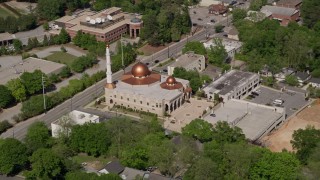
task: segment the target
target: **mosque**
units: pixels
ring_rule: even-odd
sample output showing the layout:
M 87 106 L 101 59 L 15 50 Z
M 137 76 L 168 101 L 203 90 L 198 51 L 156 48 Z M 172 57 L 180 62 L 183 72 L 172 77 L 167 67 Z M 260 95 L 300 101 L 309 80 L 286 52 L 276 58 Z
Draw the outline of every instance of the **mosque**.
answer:
M 190 87 L 188 80 L 181 79 L 170 76 L 163 75 L 150 71 L 146 64 L 140 62 L 136 63 L 132 68 L 131 72 L 128 72 L 122 75 L 121 79 L 115 84 L 112 79 L 111 63 L 109 48 L 107 45 L 106 50 L 106 69 L 107 83 L 105 87 L 105 93 L 106 105 L 110 108 L 116 105 L 118 105 L 136 110 L 154 113 L 162 117 L 165 114 L 169 114 L 177 109 L 185 103 L 190 98 L 192 90 Z

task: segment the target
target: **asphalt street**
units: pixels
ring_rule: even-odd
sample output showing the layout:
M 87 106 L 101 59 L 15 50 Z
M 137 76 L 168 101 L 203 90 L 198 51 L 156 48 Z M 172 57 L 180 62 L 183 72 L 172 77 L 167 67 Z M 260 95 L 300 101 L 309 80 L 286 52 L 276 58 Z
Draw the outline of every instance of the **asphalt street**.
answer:
M 73 110 L 83 106 L 91 102 L 104 93 L 104 86 L 107 80 L 105 79 L 101 81 L 90 87 L 54 108 L 49 111 L 45 114 L 42 114 L 38 116 L 17 124 L 12 128 L 7 130 L 5 133 L 1 134 L 1 138 L 13 137 L 20 140 L 24 138 L 28 128 L 33 122 L 40 121 L 45 122 L 49 126 L 55 120 L 59 118 L 63 115 L 68 113 Z M 151 56 L 142 59 L 142 62 L 149 63 L 155 60 L 159 60 L 160 62 L 172 56 L 181 51 L 185 44 L 189 41 L 198 41 L 205 40 L 208 35 L 214 35 L 214 27 L 209 27 L 199 31 L 191 36 L 188 37 L 156 53 Z M 122 70 L 113 74 L 113 80 L 119 80 L 121 76 L 124 72 Z M 125 72 L 131 71 L 132 65 L 125 69 Z M 225 19 L 218 23 L 220 24 L 224 24 L 228 21 Z

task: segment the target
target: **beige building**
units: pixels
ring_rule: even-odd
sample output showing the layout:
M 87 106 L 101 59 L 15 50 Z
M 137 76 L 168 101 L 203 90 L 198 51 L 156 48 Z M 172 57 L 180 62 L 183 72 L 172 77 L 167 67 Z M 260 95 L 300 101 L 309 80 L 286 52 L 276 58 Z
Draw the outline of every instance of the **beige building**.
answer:
M 129 13 L 121 11 L 121 8 L 115 7 L 111 7 L 111 8 L 103 10 L 99 12 L 88 10 L 81 11 L 80 13 L 70 16 L 65 16 L 55 20 L 55 24 L 60 27 L 66 29 L 66 30 L 72 38 L 75 36 L 78 31 L 82 31 L 82 33 L 86 33 L 94 35 L 98 41 L 107 42 L 112 42 L 120 39 L 121 35 L 125 34 L 129 34 L 131 38 L 135 38 L 139 36 L 143 23 L 139 15 Z
M 134 110 L 149 112 L 162 116 L 165 114 L 169 114 L 174 111 L 185 103 L 185 101 L 189 99 L 192 91 L 189 85 L 189 81 L 172 77 L 173 76 L 166 76 L 151 72 L 145 64 L 139 62 L 133 66 L 131 72 L 124 74 L 118 82 L 119 83 L 114 84 L 112 80 L 111 66 L 111 62 L 110 57 L 109 48 L 107 48 L 107 83 L 105 89 L 106 104 L 110 109 L 114 106 L 120 106 L 133 109 Z
M 193 53 L 195 52 L 187 52 L 187 53 L 182 55 L 178 58 L 177 58 L 175 62 L 167 66 L 168 74 L 169 76 L 173 74 L 174 69 L 177 67 L 182 67 L 187 70 L 195 70 L 199 72 L 202 72 L 205 68 L 205 58 L 203 55 L 195 54 Z

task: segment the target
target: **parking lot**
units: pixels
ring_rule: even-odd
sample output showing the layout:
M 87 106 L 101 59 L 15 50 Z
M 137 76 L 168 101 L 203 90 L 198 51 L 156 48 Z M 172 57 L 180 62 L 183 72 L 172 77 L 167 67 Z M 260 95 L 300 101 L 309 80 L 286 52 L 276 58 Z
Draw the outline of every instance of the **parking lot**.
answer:
M 308 103 L 305 99 L 305 95 L 303 93 L 295 92 L 283 92 L 269 88 L 265 87 L 259 87 L 256 91 L 260 94 L 251 99 L 245 99 L 248 101 L 260 104 L 268 105 L 273 106 L 273 102 L 275 99 L 279 99 L 284 100 L 284 102 L 281 106 L 286 108 L 286 111 L 287 117 L 291 116 L 294 112 L 298 110 Z
M 221 15 L 217 15 L 209 14 L 208 11 L 208 7 L 197 7 L 189 9 L 189 13 L 191 20 L 192 24 L 195 25 L 201 26 L 212 25 L 216 22 L 218 22 L 222 20 L 223 16 Z

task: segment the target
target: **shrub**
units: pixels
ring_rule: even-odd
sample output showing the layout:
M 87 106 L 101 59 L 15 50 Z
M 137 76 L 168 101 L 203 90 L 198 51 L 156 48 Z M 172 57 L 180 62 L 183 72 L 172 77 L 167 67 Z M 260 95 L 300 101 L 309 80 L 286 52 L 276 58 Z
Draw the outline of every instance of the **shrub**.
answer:
M 9 120 L 5 120 L 1 122 L 0 123 L 0 134 L 4 132 L 8 129 L 14 126 L 7 121 Z

